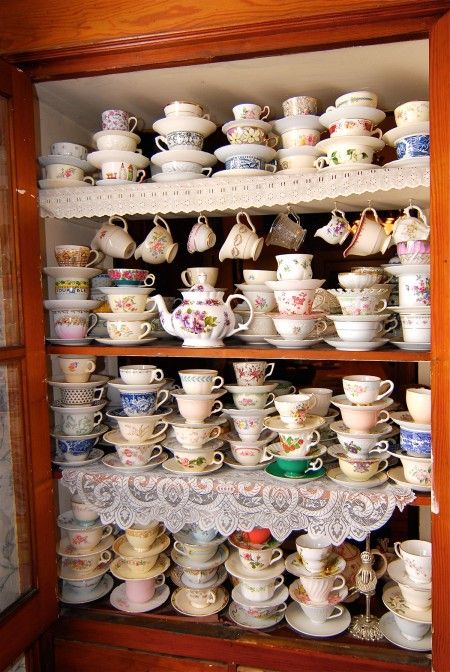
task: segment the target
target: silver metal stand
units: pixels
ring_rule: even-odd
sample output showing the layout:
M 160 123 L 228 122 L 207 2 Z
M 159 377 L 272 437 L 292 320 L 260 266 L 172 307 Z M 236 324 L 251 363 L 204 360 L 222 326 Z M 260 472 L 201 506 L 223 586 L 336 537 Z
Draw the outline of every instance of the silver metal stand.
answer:
M 367 641 L 376 641 L 382 639 L 383 635 L 378 627 L 379 619 L 371 614 L 370 605 L 371 597 L 375 594 L 375 590 L 377 582 L 377 577 L 373 569 L 374 556 L 371 551 L 370 546 L 370 532 L 366 538 L 366 550 L 361 553 L 361 566 L 358 571 L 355 578 L 355 587 L 366 598 L 366 609 L 364 614 L 353 617 L 349 632 L 353 637 Z

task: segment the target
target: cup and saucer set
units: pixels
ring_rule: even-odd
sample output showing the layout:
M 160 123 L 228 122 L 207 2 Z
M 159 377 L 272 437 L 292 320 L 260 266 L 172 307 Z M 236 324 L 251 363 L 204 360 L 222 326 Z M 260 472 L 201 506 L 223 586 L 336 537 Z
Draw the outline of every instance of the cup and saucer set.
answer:
M 429 165 L 430 139 L 429 106 L 429 101 L 409 101 L 395 108 L 394 115 L 396 127 L 388 131 L 383 135 L 383 139 L 386 144 L 396 149 L 397 159 L 388 163 L 383 167 L 390 168 L 413 166 Z
M 39 180 L 39 187 L 42 189 L 63 188 L 86 187 L 92 186 L 95 182 L 91 176 L 85 177 L 85 173 L 90 173 L 94 171 L 94 166 L 87 159 L 87 148 L 79 144 L 65 141 L 52 143 L 50 153 L 51 154 L 38 157 L 39 164 L 44 168 L 44 174 L 43 179 Z

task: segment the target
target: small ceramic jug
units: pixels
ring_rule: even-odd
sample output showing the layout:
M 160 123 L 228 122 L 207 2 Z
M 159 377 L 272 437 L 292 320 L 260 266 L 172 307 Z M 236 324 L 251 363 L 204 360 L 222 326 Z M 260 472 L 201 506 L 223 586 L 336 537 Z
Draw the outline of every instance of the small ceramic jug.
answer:
M 332 216 L 329 222 L 324 226 L 318 229 L 315 234 L 315 237 L 320 237 L 328 243 L 332 245 L 341 244 L 346 240 L 350 232 L 350 226 L 343 211 L 336 209 L 331 212 Z
M 430 233 L 430 229 L 425 215 L 421 208 L 417 206 L 411 205 L 403 210 L 403 214 L 395 221 L 392 234 L 393 240 L 396 244 L 413 240 L 428 240 Z M 418 216 L 413 216 L 410 211 L 416 211 Z
M 236 216 L 237 223 L 233 226 L 227 238 L 219 251 L 219 259 L 222 263 L 226 259 L 248 259 L 257 260 L 262 250 L 264 239 L 258 237 L 255 227 L 247 213 L 241 210 Z M 241 221 L 244 216 L 247 221 L 247 224 Z
M 113 216 L 109 218 L 108 223 L 104 223 L 91 242 L 91 248 L 95 250 L 100 249 L 105 255 L 109 255 L 113 257 L 127 259 L 132 256 L 136 248 L 136 244 L 128 233 L 128 226 L 125 219 L 119 216 Z M 115 222 L 122 224 L 122 227 L 113 223 Z
M 135 254 L 136 259 L 142 258 L 145 262 L 153 264 L 161 264 L 165 262 L 171 263 L 177 254 L 178 248 L 178 244 L 173 242 L 170 229 L 166 221 L 156 214 L 153 220 L 154 227 L 149 233 L 143 243 L 136 249 Z

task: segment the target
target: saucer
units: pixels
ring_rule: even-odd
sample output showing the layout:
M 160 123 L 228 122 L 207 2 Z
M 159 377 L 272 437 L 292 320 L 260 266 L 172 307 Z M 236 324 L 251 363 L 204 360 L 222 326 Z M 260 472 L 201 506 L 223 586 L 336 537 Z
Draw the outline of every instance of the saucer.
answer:
M 40 156 L 38 158 L 39 164 L 44 167 L 49 165 L 64 164 L 72 166 L 79 168 L 85 172 L 93 172 L 93 166 L 87 161 L 71 155 L 67 155 L 51 154 L 52 155 Z M 57 181 L 62 181 L 66 182 L 68 180 L 64 179 L 60 180 Z
M 186 181 L 191 180 L 206 179 L 208 176 L 202 173 L 191 172 L 187 171 L 173 173 L 163 173 L 163 172 L 152 175 L 152 181 L 157 183 L 174 182 Z
M 387 572 L 390 578 L 397 583 L 401 583 L 402 584 L 420 591 L 421 590 L 427 591 L 431 589 L 432 585 L 431 582 L 424 584 L 419 584 L 415 581 L 409 577 L 405 569 L 405 565 L 403 560 L 399 558 L 390 562 L 387 567 Z
M 62 179 L 45 179 L 39 180 L 39 186 L 41 189 L 64 188 L 89 187 L 93 186 L 91 183 L 80 180 Z
M 321 443 L 313 446 L 307 456 L 301 457 L 291 457 L 292 454 L 289 453 L 285 454 L 281 452 L 282 447 L 279 442 L 275 442 L 269 445 L 268 448 L 275 457 L 283 458 L 289 460 L 304 459 L 308 459 L 312 460 L 318 457 L 321 457 L 325 455 L 328 449 Z
M 281 558 L 267 568 L 256 571 L 248 570 L 241 562 L 238 551 L 232 551 L 225 563 L 225 567 L 229 574 L 241 580 L 251 580 L 270 579 L 282 574 L 284 572 L 285 566 L 284 560 Z
M 330 576 L 340 574 L 345 570 L 346 564 L 346 560 L 336 553 L 332 552 L 328 557 L 326 566 L 321 572 L 313 574 L 316 576 Z M 285 567 L 287 571 L 296 576 L 299 577 L 303 576 L 308 577 L 313 575 L 310 571 L 305 568 L 298 554 L 295 552 L 285 558 Z
M 60 467 L 66 467 L 66 468 L 87 466 L 97 462 L 104 456 L 104 451 L 98 448 L 93 448 L 90 453 L 90 457 L 84 460 L 76 461 L 65 461 L 61 455 L 56 455 L 52 458 L 52 462 Z
M 315 345 L 322 342 L 323 338 L 307 339 L 285 339 L 280 336 L 278 337 L 271 336 L 270 338 L 264 337 L 266 342 L 279 348 L 288 349 L 306 349 Z
M 252 334 L 238 333 L 233 336 L 245 343 L 248 343 L 252 345 L 266 345 L 266 342 L 269 337 L 273 337 L 273 335 L 264 335 Z
M 227 547 L 222 544 L 218 548 L 215 554 L 209 560 L 201 562 L 192 560 L 186 556 L 181 555 L 174 547 L 171 552 L 171 559 L 179 566 L 190 569 L 212 569 L 217 567 L 225 562 L 229 556 L 229 551 Z
M 432 609 L 424 610 L 411 609 L 407 604 L 403 597 L 399 587 L 396 584 L 395 586 L 387 587 L 383 592 L 382 599 L 384 604 L 390 611 L 399 616 L 413 622 L 431 624 L 432 620 Z
M 273 461 L 268 460 L 259 463 L 255 465 L 243 465 L 236 461 L 234 457 L 230 454 L 226 454 L 224 458 L 224 464 L 233 469 L 241 471 L 249 471 L 247 472 L 258 471 L 264 469 Z
M 349 172 L 359 170 L 379 169 L 381 166 L 374 164 L 370 163 L 356 162 L 350 162 L 352 163 L 341 164 L 333 166 L 329 166 L 319 169 L 318 173 L 325 172 L 342 172 L 346 171 Z M 347 138 L 349 136 L 341 136 Z M 369 138 L 369 136 L 366 137 Z M 329 138 L 334 139 L 335 138 Z
M 228 610 L 228 616 L 232 621 L 241 627 L 251 629 L 263 629 L 275 626 L 283 619 L 285 612 L 279 613 L 266 617 L 264 620 L 250 616 L 247 612 L 243 610 L 241 606 L 235 602 L 232 602 Z
M 432 650 L 432 639 L 431 630 L 421 639 L 417 641 L 413 641 L 408 639 L 402 634 L 395 621 L 394 615 L 388 611 L 379 619 L 379 629 L 387 640 L 397 646 L 403 649 L 420 652 L 426 652 Z
M 431 425 L 423 423 L 415 423 L 411 415 L 406 411 L 398 411 L 396 412 L 391 412 L 390 415 L 391 419 L 402 428 L 407 430 L 427 432 L 431 431 Z
M 411 483 L 405 480 L 404 469 L 402 466 L 398 466 L 390 469 L 387 472 L 388 477 L 392 479 L 396 483 L 401 486 L 407 487 L 414 490 L 418 492 L 431 492 L 431 485 L 428 486 L 424 485 Z
M 218 464 L 212 464 L 207 466 L 203 471 L 199 472 L 193 472 L 185 471 L 175 458 L 170 458 L 163 465 L 163 469 L 180 477 L 196 477 L 208 475 L 218 470 L 222 467 L 222 463 Z
M 136 550 L 128 541 L 125 534 L 118 537 L 113 544 L 113 550 L 115 554 L 123 559 L 130 558 L 147 558 L 154 555 L 158 555 L 166 550 L 170 544 L 170 539 L 167 534 L 163 533 L 162 532 L 147 550 Z M 157 532 L 159 532 L 165 528 L 160 525 Z
M 135 182 L 130 180 L 114 179 L 101 179 L 96 181 L 96 186 L 112 186 L 129 185 L 129 186 L 141 184 L 141 182 Z
M 184 615 L 202 617 L 208 616 L 219 612 L 227 605 L 229 598 L 228 592 L 222 587 L 218 587 L 216 593 L 216 601 L 212 604 L 207 605 L 202 608 L 194 608 L 187 597 L 187 592 L 190 588 L 178 588 L 172 593 L 171 602 L 174 609 L 178 612 Z
M 395 160 L 384 164 L 383 168 L 388 168 L 410 166 L 428 166 L 430 161 L 430 156 L 421 156 L 423 157 L 402 158 L 404 159 Z
M 397 341 L 390 340 L 390 342 L 397 347 L 402 350 L 409 351 L 429 351 L 431 347 L 431 342 L 420 343 Z
M 94 338 L 89 337 L 80 339 L 61 339 L 46 337 L 46 342 L 53 345 L 62 346 L 82 346 L 90 344 Z
M 160 554 L 154 566 L 145 574 L 138 576 L 131 576 L 125 562 L 120 558 L 116 558 L 112 561 L 109 569 L 111 572 L 117 579 L 131 581 L 135 581 L 153 578 L 163 573 L 168 569 L 170 562 L 168 556 L 164 554 Z
M 157 340 L 155 337 L 147 338 L 139 339 L 121 339 L 99 338 L 95 338 L 95 341 L 104 345 L 119 346 L 131 347 L 129 346 L 147 345 L 147 344 Z
M 301 167 L 297 168 L 289 168 L 275 171 L 277 175 L 292 175 L 306 173 L 317 172 L 317 168 L 313 167 Z
M 83 594 L 78 591 L 74 591 L 70 585 L 63 584 L 59 597 L 60 601 L 67 604 L 85 604 L 99 599 L 105 596 L 110 591 L 114 584 L 113 579 L 109 574 L 105 574 L 97 586 L 92 590 Z
M 222 170 L 217 172 L 212 175 L 212 178 L 221 177 L 246 176 L 250 177 L 251 176 L 269 176 L 275 174 L 266 170 L 258 169 L 229 169 L 227 170 Z
M 374 350 L 385 345 L 390 339 L 379 338 L 372 341 L 344 341 L 339 338 L 333 339 L 325 338 L 325 342 L 338 350 L 343 351 L 369 351 Z
M 279 415 L 265 418 L 264 426 L 269 429 L 276 432 L 284 432 L 289 433 L 290 430 L 295 430 L 295 427 L 290 427 L 282 421 Z M 308 414 L 302 425 L 298 427 L 298 429 L 311 431 L 315 429 L 319 429 L 326 422 L 322 416 Z M 264 410 L 269 411 L 269 408 Z
M 110 568 L 110 562 L 108 561 L 99 564 L 93 571 L 88 573 L 84 573 L 74 572 L 70 567 L 66 567 L 61 564 L 59 566 L 58 573 L 58 577 L 64 580 L 75 581 L 79 580 L 82 581 L 94 578 L 100 575 L 104 575 Z
M 342 472 L 339 467 L 335 467 L 327 470 L 327 477 L 334 482 L 351 489 L 358 489 L 362 490 L 374 488 L 384 484 L 389 479 L 385 472 L 378 473 L 367 481 L 358 481 L 352 480 Z
M 88 280 L 102 273 L 102 269 L 93 267 L 83 267 L 61 266 L 55 267 L 45 267 L 41 270 L 48 276 L 57 279 L 65 279 L 69 278 L 86 279 Z
M 48 300 L 44 300 L 44 306 L 48 311 L 73 310 L 82 310 L 89 311 L 94 310 L 100 306 L 101 301 L 85 299 L 50 299 Z M 70 339 L 73 340 L 85 340 L 83 339 Z
M 113 535 L 109 534 L 104 538 L 94 547 L 88 550 L 83 551 L 66 542 L 66 538 L 61 539 L 58 543 L 56 550 L 57 554 L 66 557 L 84 557 L 97 554 L 95 553 L 102 553 L 113 545 L 114 539 Z M 87 533 L 90 528 L 86 528 Z M 78 534 L 83 534 L 83 531 Z
M 342 118 L 351 119 L 368 119 L 376 126 L 385 119 L 386 115 L 383 111 L 376 108 L 356 105 L 343 105 L 337 108 L 332 108 L 327 112 L 319 116 L 319 122 L 327 128 L 335 122 Z
M 199 541 L 195 539 L 189 533 L 189 532 L 182 529 L 178 532 L 172 534 L 173 538 L 183 544 L 186 544 L 202 546 L 216 545 L 217 546 L 227 541 L 228 537 L 218 534 L 212 539 L 209 541 Z
M 317 115 L 306 114 L 302 115 L 292 115 L 271 121 L 272 126 L 274 131 L 279 134 L 286 133 L 287 131 L 300 128 L 318 130 L 323 131 L 323 125 Z M 316 151 L 316 155 L 320 152 Z M 307 146 L 308 150 L 309 146 Z
M 152 155 L 151 161 L 154 165 L 161 166 L 165 163 L 173 161 L 184 161 L 198 163 L 203 167 L 212 166 L 217 163 L 217 159 L 214 155 L 201 150 L 187 149 L 173 149 L 171 150 L 158 152 Z
M 232 589 L 232 598 L 238 605 L 246 607 L 267 608 L 277 606 L 287 600 L 289 596 L 289 592 L 288 587 L 282 584 L 276 588 L 272 597 L 268 600 L 257 602 L 250 600 L 243 595 L 241 591 L 241 585 L 239 584 Z
M 170 594 L 170 590 L 168 586 L 164 584 L 160 586 L 156 587 L 154 595 L 150 600 L 141 603 L 131 602 L 127 597 L 125 587 L 125 583 L 122 583 L 113 590 L 110 596 L 110 602 L 112 606 L 121 611 L 128 613 L 142 613 L 153 610 L 161 606 L 168 598 Z
M 175 564 L 170 570 L 170 577 L 172 581 L 177 587 L 186 588 L 192 588 L 196 587 L 201 588 L 214 588 L 219 586 L 223 584 L 226 579 L 228 578 L 228 574 L 224 566 L 222 565 L 218 567 L 217 574 L 213 578 L 199 586 L 190 586 L 184 583 L 182 579 L 183 568 Z
M 116 454 L 112 453 L 103 457 L 102 462 L 105 466 L 123 473 L 142 473 L 151 470 L 165 462 L 168 458 L 168 454 L 163 452 L 146 465 L 136 466 L 130 466 L 124 465 Z
M 321 624 L 312 622 L 305 614 L 299 605 L 293 601 L 288 607 L 285 613 L 285 617 L 288 624 L 297 632 L 314 637 L 318 637 L 322 638 L 335 636 L 345 631 L 350 626 L 351 618 L 349 611 L 342 604 L 343 611 L 342 615 L 336 618 L 330 619 Z
M 277 461 L 271 463 L 265 468 L 265 472 L 274 478 L 278 480 L 295 482 L 296 484 L 301 483 L 308 483 L 312 481 L 320 478 L 325 475 L 326 472 L 323 466 L 318 470 L 305 474 L 297 476 L 289 476 L 284 473 L 279 467 Z

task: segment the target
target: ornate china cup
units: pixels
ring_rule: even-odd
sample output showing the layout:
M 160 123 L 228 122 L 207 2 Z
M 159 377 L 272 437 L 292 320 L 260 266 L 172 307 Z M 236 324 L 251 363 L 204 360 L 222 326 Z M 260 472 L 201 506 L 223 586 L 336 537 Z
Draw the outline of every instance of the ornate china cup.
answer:
M 285 290 L 279 291 L 275 290 L 274 295 L 280 314 L 291 315 L 310 315 L 313 311 L 313 305 L 315 297 L 315 289 L 311 289 L 307 290 Z
M 83 577 L 90 574 L 101 565 L 108 563 L 111 559 L 112 555 L 110 551 L 106 550 L 105 551 L 96 553 L 91 553 L 87 555 L 71 556 L 64 556 L 62 560 L 62 566 L 72 571 L 76 576 Z
M 400 427 L 400 446 L 406 453 L 412 457 L 420 457 L 422 458 L 431 456 L 432 448 L 432 442 L 431 431 L 423 430 L 425 431 L 408 429 L 404 427 Z
M 116 409 L 106 412 L 107 417 L 117 422 L 118 428 L 124 439 L 130 443 L 142 443 L 160 437 L 166 430 L 169 424 L 162 419 L 172 412 L 171 408 L 158 414 L 150 415 L 127 416 L 122 409 Z M 154 434 L 154 431 L 160 427 L 162 428 Z
M 332 398 L 331 403 L 339 408 L 344 424 L 348 427 L 350 432 L 361 433 L 368 432 L 378 425 L 385 423 L 390 418 L 389 414 L 385 409 L 392 405 L 394 399 L 388 398 L 384 399 L 365 406 L 355 406 L 347 399 L 345 395 L 340 395 Z
M 222 128 L 230 144 L 249 144 L 268 145 L 273 147 L 276 143 L 276 138 L 268 137 L 271 130 L 271 124 L 261 120 L 251 119 L 240 119 L 231 121 L 225 124 Z
M 412 417 L 414 422 L 422 424 L 431 424 L 431 390 L 428 388 L 421 387 L 419 388 L 410 388 L 406 390 L 406 404 L 409 412 Z
M 283 149 L 289 149 L 294 147 L 311 146 L 315 146 L 320 139 L 320 131 L 314 129 L 302 128 L 293 128 L 286 131 L 281 134 Z
M 91 408 L 82 406 L 78 407 L 69 407 L 53 406 L 52 408 L 60 417 L 62 432 L 69 436 L 81 436 L 91 434 L 94 428 L 99 425 L 102 420 L 103 414 L 98 409 L 103 407 L 106 402 Z
M 314 394 L 296 393 L 298 394 L 280 395 L 275 399 L 274 404 L 280 416 L 281 421 L 285 423 L 288 428 L 297 428 L 303 426 L 307 418 L 307 413 L 315 407 L 316 403 L 316 398 Z
M 251 285 L 248 289 L 241 288 L 243 294 L 249 301 L 253 308 L 255 314 L 262 313 L 268 313 L 273 310 L 277 304 L 274 292 L 268 289 L 262 291 L 258 290 L 253 290 Z
M 277 280 L 301 280 L 312 279 L 313 275 L 311 264 L 313 255 L 294 253 L 296 254 L 288 254 L 276 255 L 276 260 L 278 265 L 277 272 Z
M 146 364 L 134 364 L 132 365 L 126 365 L 119 368 L 120 375 L 125 384 L 138 385 L 146 385 L 160 381 L 164 378 L 163 370 L 155 367 L 157 366 Z
M 378 453 L 383 452 L 389 448 L 389 442 L 381 438 L 390 432 L 392 428 L 388 425 L 378 425 L 373 429 L 368 432 L 361 433 L 353 432 L 346 427 L 343 422 L 335 422 L 330 425 L 331 430 L 336 433 L 339 443 L 347 452 L 348 456 L 362 457 L 366 457 L 373 453 Z
M 136 523 L 125 530 L 125 535 L 128 542 L 136 551 L 141 552 L 148 551 L 153 544 L 164 532 L 164 526 L 157 521 L 151 521 L 145 525 Z
M 407 456 L 400 454 L 396 455 L 400 460 L 402 464 L 406 481 L 414 485 L 431 486 L 432 468 L 431 458 L 423 457 Z
M 65 530 L 65 536 L 68 542 L 73 549 L 80 552 L 80 554 L 92 551 L 99 543 L 103 539 L 111 535 L 113 529 L 111 525 L 103 526 L 99 525 L 87 527 L 81 530 L 68 529 L 61 525 L 59 526 Z
M 194 449 L 199 448 L 212 439 L 216 438 L 220 435 L 221 431 L 219 426 L 209 425 L 202 426 L 198 425 L 193 426 L 174 424 L 172 426 L 175 437 L 184 449 Z
M 85 503 L 78 494 L 74 494 L 71 498 L 71 506 L 74 522 L 83 527 L 89 527 L 94 524 L 99 520 L 97 510 Z
M 242 441 L 257 441 L 261 434 L 265 425 L 265 421 L 267 414 L 275 410 L 272 406 L 272 409 L 242 409 L 244 410 L 228 408 L 225 411 L 228 416 L 232 419 L 236 433 L 237 433 Z
M 251 606 L 239 605 L 239 610 L 247 617 L 262 624 L 269 622 L 268 624 L 272 625 L 272 621 L 277 615 L 282 614 L 286 611 L 287 607 L 286 603 L 283 603 L 275 606 L 267 607 Z
M 71 156 L 81 160 L 86 160 L 87 154 L 87 148 L 79 144 L 78 144 L 65 141 L 61 142 L 57 142 L 52 144 L 50 150 L 52 155 L 62 155 Z
M 134 255 L 136 259 L 141 259 L 150 264 L 161 264 L 165 262 L 170 263 L 173 261 L 178 251 L 178 243 L 173 242 L 172 236 L 168 223 L 161 217 L 156 214 L 153 220 L 153 227 L 150 231 L 145 239 L 136 249 Z
M 260 571 L 279 561 L 283 556 L 282 550 L 278 548 L 270 548 L 266 549 L 262 548 L 254 549 L 247 547 L 238 547 L 238 552 L 241 563 L 247 570 L 256 574 Z
M 279 416 L 265 418 L 263 425 L 269 429 L 277 431 L 279 435 L 280 453 L 276 456 L 281 457 L 287 456 L 292 459 L 303 458 L 308 455 L 312 448 L 318 444 L 320 440 L 320 434 L 318 430 L 324 423 L 323 417 L 311 415 L 307 417 L 302 428 L 290 428 L 281 421 Z
M 344 258 L 350 255 L 365 256 L 375 254 L 378 252 L 385 253 L 391 242 L 391 236 L 386 233 L 384 228 L 378 218 L 378 215 L 373 208 L 369 207 L 362 211 L 356 231 L 349 245 L 343 252 Z
M 339 302 L 343 314 L 351 316 L 366 315 L 371 315 L 382 312 L 386 309 L 387 301 L 380 297 L 384 290 L 369 288 L 363 289 L 333 289 L 327 290 L 335 296 Z
M 316 402 L 314 408 L 314 414 L 325 418 L 329 412 L 329 408 L 333 392 L 331 389 L 327 388 L 313 387 L 308 388 L 300 388 L 298 391 L 299 394 L 311 394 L 315 396 Z
M 305 568 L 312 573 L 320 572 L 325 568 L 332 549 L 332 545 L 328 538 L 322 537 L 312 537 L 309 533 L 305 533 L 298 536 L 295 541 L 297 552 Z
M 76 356 L 68 355 L 58 355 L 58 362 L 61 370 L 64 376 L 65 381 L 71 383 L 84 383 L 89 382 L 91 375 L 95 370 L 96 364 L 96 355 L 80 355 Z
M 220 376 L 217 375 L 218 371 L 214 369 L 186 369 L 178 371 L 178 372 L 183 389 L 186 394 L 203 395 L 208 395 L 222 387 L 224 383 L 224 379 Z
M 286 315 L 278 313 L 271 313 L 270 316 L 277 332 L 284 339 L 306 339 L 311 336 L 318 337 L 321 333 L 325 332 L 328 326 L 325 319 L 319 319 L 323 314 L 314 312 L 310 315 Z
M 425 591 L 423 588 L 417 589 L 403 583 L 397 582 L 403 597 L 408 607 L 414 611 L 423 611 L 430 610 L 432 602 L 432 592 L 431 587 Z
M 276 271 L 273 271 L 261 269 L 244 269 L 243 274 L 244 282 L 249 285 L 266 283 L 268 281 L 272 281 L 276 280 Z
M 302 575 L 299 580 L 312 604 L 326 604 L 330 599 L 330 595 L 333 593 L 339 593 L 345 585 L 345 578 L 341 573 L 329 576 L 317 575 L 309 575 L 311 576 Z
M 203 545 L 195 544 L 183 543 L 175 539 L 173 547 L 178 553 L 196 562 L 206 562 L 214 556 L 217 550 L 217 544 L 201 544 Z
M 394 549 L 397 556 L 403 560 L 406 572 L 410 579 L 418 584 L 427 584 L 431 582 L 431 575 L 432 567 L 431 562 L 432 550 L 432 546 L 430 542 L 421 540 L 409 540 L 401 542 L 394 542 Z
M 405 124 L 421 122 L 429 122 L 429 101 L 409 101 L 399 106 L 394 109 L 394 115 L 397 126 L 402 126 Z
M 166 402 L 169 396 L 169 390 L 161 389 L 155 392 L 145 391 L 126 391 L 123 387 L 120 391 L 120 397 L 123 408 L 127 416 L 140 416 L 153 415 L 162 404 Z
M 262 448 L 246 446 L 232 446 L 231 449 L 232 454 L 236 462 L 245 466 L 254 466 L 263 463 L 268 462 L 272 459 L 272 455 L 268 451 L 267 447 Z
M 338 273 L 338 279 L 339 283 L 344 289 L 355 290 L 361 290 L 369 288 L 380 282 L 383 275 L 380 271 L 379 276 L 369 273 L 360 273 L 347 272 L 343 273 Z
M 374 125 L 372 121 L 368 119 L 352 119 L 342 118 L 337 120 L 329 126 L 329 131 L 330 137 L 349 136 L 369 136 L 377 134 L 379 138 L 382 132 L 380 129 L 374 129 Z
M 131 444 L 121 440 L 120 432 L 116 431 L 106 432 L 103 438 L 106 442 L 114 445 L 121 463 L 127 466 L 142 466 L 148 464 L 152 458 L 155 458 L 162 453 L 162 447 L 154 442 L 147 442 L 139 444 Z
M 340 470 L 352 481 L 365 482 L 377 474 L 382 472 L 388 465 L 388 460 L 370 457 L 366 458 L 354 458 L 353 456 L 349 459 L 342 457 L 338 458 Z
M 431 253 L 430 252 L 430 243 L 426 240 L 409 240 L 397 243 L 397 255 L 399 258 L 401 263 L 405 265 L 423 265 L 430 264 Z
M 158 135 L 155 140 L 157 147 L 162 151 L 182 149 L 185 150 L 202 150 L 205 135 L 197 131 L 187 130 L 175 130 L 168 132 L 165 136 L 161 135 Z
M 395 146 L 398 159 L 412 158 L 425 156 L 429 156 L 430 152 L 430 137 L 429 133 L 420 133 L 416 134 L 406 135 L 400 138 L 395 142 Z
M 194 424 L 201 423 L 207 418 L 222 411 L 223 405 L 219 398 L 225 391 L 214 392 L 208 395 L 196 394 L 187 394 L 183 391 L 176 391 L 171 393 L 173 397 L 175 397 L 180 415 L 185 419 L 187 424 Z
M 233 394 L 233 401 L 237 409 L 243 410 L 246 409 L 261 409 L 269 407 L 273 403 L 275 396 L 273 392 L 257 393 L 249 392 L 250 386 L 244 386 L 241 391 Z
M 126 291 L 126 287 L 99 287 L 100 291 L 107 296 L 107 300 L 111 310 L 114 313 L 130 313 L 130 321 L 135 313 L 141 313 L 149 309 L 152 304 L 152 300 L 149 295 L 154 291 L 152 288 L 142 287 L 130 287 L 129 291 Z
M 243 597 L 252 602 L 265 602 L 271 599 L 274 595 L 276 589 L 284 583 L 284 579 L 281 575 L 273 578 L 256 580 L 246 579 L 239 582 L 240 589 Z
M 343 377 L 343 384 L 344 392 L 349 401 L 357 405 L 369 405 L 386 397 L 394 390 L 394 383 L 389 380 L 382 380 L 376 376 L 360 375 L 353 375 Z
M 367 107 L 376 108 L 377 107 L 378 99 L 377 95 L 373 92 L 360 90 L 362 91 L 356 91 L 343 94 L 336 99 L 335 103 L 335 107 L 338 108 L 349 105 L 352 106 L 363 106 Z
M 69 462 L 86 460 L 88 458 L 93 447 L 98 443 L 99 437 L 83 438 L 76 439 L 67 437 L 68 438 L 58 438 L 56 441 L 57 451 L 63 456 L 65 460 Z
M 127 130 L 104 130 L 98 132 L 93 135 L 93 141 L 96 143 L 98 150 L 112 150 L 136 152 L 136 148 L 140 141 L 140 137 L 134 133 Z
M 233 367 L 238 386 L 242 386 L 251 387 L 264 385 L 264 381 L 272 375 L 275 366 L 275 362 L 270 362 L 255 360 L 256 361 L 234 362 Z
M 109 278 L 113 281 L 115 286 L 137 286 L 143 284 L 147 286 L 152 286 L 155 281 L 155 276 L 144 269 L 135 269 L 113 268 L 107 270 Z
M 182 531 L 191 536 L 193 540 L 197 543 L 202 543 L 204 544 L 212 541 L 217 536 L 218 532 L 216 528 L 211 528 L 204 530 L 197 524 L 192 523 L 185 525 Z M 215 544 L 219 543 L 218 541 L 214 541 Z
M 222 465 L 224 457 L 221 452 L 203 448 L 185 449 L 181 448 L 167 448 L 172 451 L 175 459 L 184 471 L 195 473 L 199 473 L 206 469 L 208 466 L 215 465 Z
M 285 117 L 300 115 L 317 115 L 317 99 L 310 96 L 294 96 L 283 101 L 282 104 L 283 113 Z

